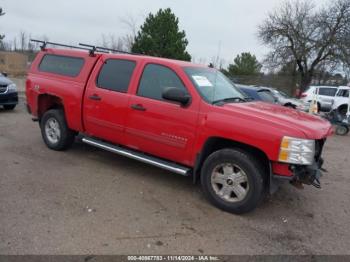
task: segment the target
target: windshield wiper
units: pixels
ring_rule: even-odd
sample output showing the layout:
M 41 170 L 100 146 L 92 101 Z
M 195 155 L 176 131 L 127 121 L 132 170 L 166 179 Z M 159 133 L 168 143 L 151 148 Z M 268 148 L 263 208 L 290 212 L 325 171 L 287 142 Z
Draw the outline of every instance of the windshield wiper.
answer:
M 241 97 L 229 97 L 231 98 L 226 98 L 218 100 L 213 101 L 212 104 L 224 103 L 235 102 L 246 102 L 247 100 Z

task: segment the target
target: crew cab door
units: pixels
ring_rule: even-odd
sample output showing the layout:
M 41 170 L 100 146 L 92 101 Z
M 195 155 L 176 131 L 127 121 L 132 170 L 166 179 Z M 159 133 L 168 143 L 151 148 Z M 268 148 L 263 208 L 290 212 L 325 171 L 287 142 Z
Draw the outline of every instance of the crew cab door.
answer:
M 318 99 L 321 105 L 322 109 L 326 110 L 330 110 L 332 106 L 337 89 L 335 88 L 320 87 L 318 91 Z M 316 92 L 317 95 L 317 89 L 315 92 Z
M 348 89 L 339 89 L 336 95 L 335 104 L 334 103 L 335 108 L 336 108 L 341 105 L 346 104 L 350 103 L 349 102 L 349 92 L 350 90 Z
M 124 135 L 125 123 L 129 97 L 128 90 L 136 64 L 136 61 L 122 59 L 108 58 L 102 58 L 97 64 L 88 84 L 87 89 L 85 93 L 83 115 L 85 129 L 88 135 L 100 138 L 115 143 L 124 143 Z
M 171 68 L 157 64 L 146 64 L 134 95 L 130 99 L 128 117 L 126 121 L 126 139 L 129 147 L 163 158 L 186 165 L 191 165 L 191 155 L 196 135 L 196 130 L 198 115 L 199 103 L 194 101 L 187 106 L 183 106 L 177 103 L 167 101 L 162 98 L 162 93 L 165 88 L 170 87 L 176 87 L 184 89 L 191 95 L 180 77 Z

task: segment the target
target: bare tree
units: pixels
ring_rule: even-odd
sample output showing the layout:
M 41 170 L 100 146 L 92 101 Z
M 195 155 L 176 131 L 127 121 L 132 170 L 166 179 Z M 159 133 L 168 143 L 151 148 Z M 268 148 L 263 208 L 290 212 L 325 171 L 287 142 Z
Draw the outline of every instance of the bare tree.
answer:
M 104 47 L 113 49 L 122 51 L 126 51 L 127 47 L 126 46 L 126 42 L 120 37 L 116 37 L 116 36 L 112 34 L 106 35 L 107 34 L 102 34 L 102 41 L 101 45 Z
M 7 13 L 3 12 L 3 10 L 0 6 L 0 16 L 2 16 L 6 14 Z M 4 40 L 5 35 L 0 35 L 0 42 L 2 42 L 3 38 Z
M 339 66 L 349 67 L 350 63 L 350 48 L 349 44 L 350 28 L 350 0 L 337 0 L 329 3 L 326 7 L 317 9 L 312 1 L 304 0 L 286 0 L 279 8 L 269 14 L 265 21 L 259 27 L 258 32 L 258 36 L 264 44 L 268 45 L 272 50 L 268 55 L 266 59 L 267 64 L 272 68 L 281 67 L 288 63 L 295 62 L 299 73 L 301 81 L 300 86 L 303 91 L 310 85 L 316 71 L 320 65 Z
M 122 23 L 126 29 L 127 29 L 129 33 L 122 37 L 122 42 L 123 40 L 124 44 L 126 51 L 131 51 L 137 32 L 138 27 L 137 26 L 137 19 L 133 16 L 129 14 L 122 18 L 120 18 L 121 25 Z
M 22 31 L 20 31 L 19 34 L 19 50 L 22 52 L 26 51 L 28 44 L 28 38 L 26 32 Z

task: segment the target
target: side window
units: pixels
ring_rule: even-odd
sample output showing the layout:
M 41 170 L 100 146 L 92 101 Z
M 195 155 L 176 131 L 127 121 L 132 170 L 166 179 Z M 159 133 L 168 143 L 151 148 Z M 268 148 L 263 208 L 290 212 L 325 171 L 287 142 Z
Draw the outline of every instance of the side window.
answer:
M 78 76 L 84 64 L 84 58 L 66 56 L 58 55 L 54 55 L 46 54 L 42 59 L 39 66 L 39 71 L 51 73 L 65 76 L 74 77 Z
M 145 68 L 140 81 L 137 93 L 138 97 L 139 96 L 150 98 L 158 100 L 163 100 L 162 95 L 163 90 L 168 87 L 176 87 L 184 89 L 187 93 L 187 90 L 180 79 L 174 71 L 164 66 L 153 64 L 148 64 Z
M 106 89 L 114 91 L 126 93 L 136 64 L 134 61 L 115 59 L 108 59 L 103 66 L 97 78 L 97 86 L 100 88 Z
M 349 90 L 339 90 L 338 95 L 336 96 L 343 97 L 349 97 Z
M 319 88 L 319 95 L 330 96 L 335 96 L 335 95 L 337 91 L 337 89 L 335 88 Z

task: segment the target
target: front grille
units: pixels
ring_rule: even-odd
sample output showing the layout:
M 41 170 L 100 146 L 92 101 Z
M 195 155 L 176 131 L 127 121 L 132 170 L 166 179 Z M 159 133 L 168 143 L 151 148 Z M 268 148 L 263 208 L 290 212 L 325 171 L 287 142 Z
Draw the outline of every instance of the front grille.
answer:
M 7 85 L 0 85 L 0 95 L 2 93 L 6 93 L 7 91 Z

